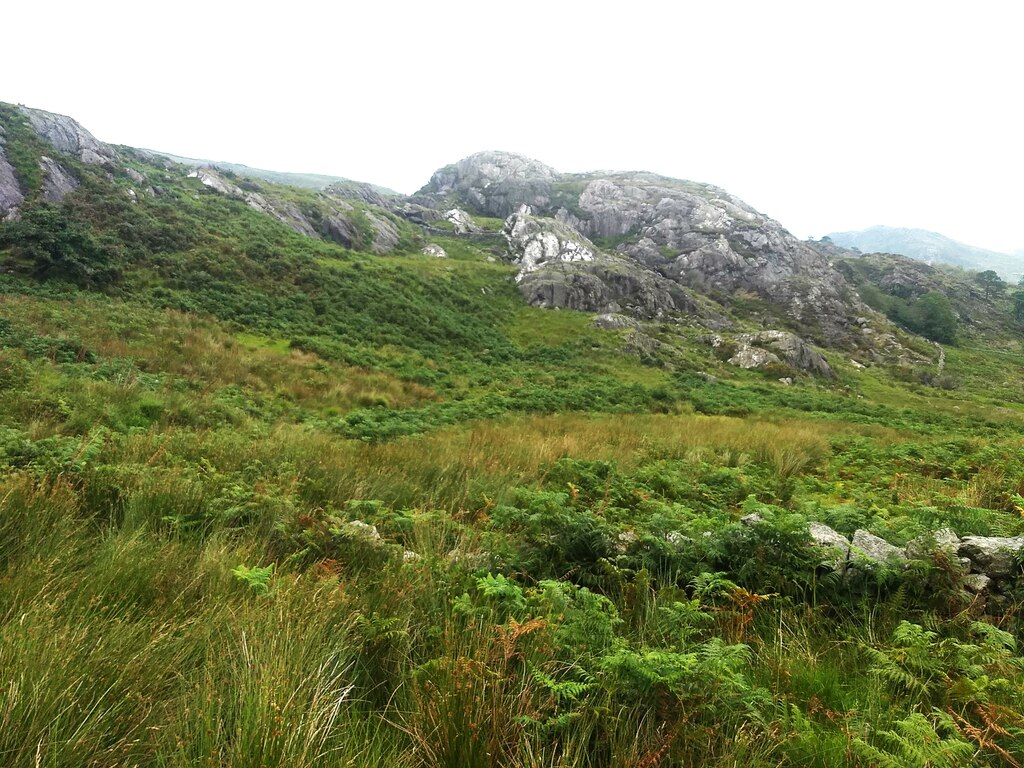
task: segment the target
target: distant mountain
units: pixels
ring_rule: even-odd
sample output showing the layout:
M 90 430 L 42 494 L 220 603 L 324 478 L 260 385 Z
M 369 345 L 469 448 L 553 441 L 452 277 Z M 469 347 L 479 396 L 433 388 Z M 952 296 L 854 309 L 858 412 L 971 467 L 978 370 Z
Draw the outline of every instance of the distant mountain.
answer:
M 188 166 L 212 168 L 233 173 L 239 176 L 261 179 L 273 183 L 312 189 L 321 190 L 329 186 L 342 187 L 350 185 L 354 188 L 361 187 L 368 187 L 380 195 L 391 196 L 399 194 L 392 190 L 376 185 L 351 180 L 347 178 L 320 174 L 283 172 L 254 168 L 241 164 L 219 161 L 214 161 L 178 156 L 170 153 L 153 150 L 145 150 L 154 154 Z
M 864 230 L 832 233 L 826 236 L 836 245 L 866 253 L 895 253 L 930 263 L 943 263 L 977 271 L 993 270 L 1006 280 L 1016 283 L 1024 272 L 1024 250 L 1013 254 L 1002 253 L 964 244 L 943 235 L 929 230 L 876 226 Z

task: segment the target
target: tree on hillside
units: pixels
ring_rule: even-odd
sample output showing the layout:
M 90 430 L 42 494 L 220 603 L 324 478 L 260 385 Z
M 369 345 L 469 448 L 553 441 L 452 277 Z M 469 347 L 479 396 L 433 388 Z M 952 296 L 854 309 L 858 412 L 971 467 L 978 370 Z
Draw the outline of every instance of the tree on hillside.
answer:
M 1014 317 L 1017 322 L 1024 322 L 1024 289 L 1013 292 L 1012 297 L 1014 309 Z
M 923 295 L 914 303 L 912 307 L 916 328 L 925 337 L 938 342 L 951 344 L 955 342 L 957 318 L 948 298 L 943 293 L 932 291 Z
M 981 285 L 985 292 L 986 296 L 990 297 L 1005 290 L 1006 284 L 994 270 L 987 270 L 977 274 L 975 279 Z

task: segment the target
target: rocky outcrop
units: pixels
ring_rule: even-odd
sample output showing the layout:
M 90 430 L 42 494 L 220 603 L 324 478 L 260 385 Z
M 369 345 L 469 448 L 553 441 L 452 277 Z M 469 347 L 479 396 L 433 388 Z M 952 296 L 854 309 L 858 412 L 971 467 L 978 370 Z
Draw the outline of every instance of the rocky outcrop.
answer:
M 711 346 L 726 352 L 728 363 L 744 369 L 761 368 L 773 365 L 785 365 L 796 370 L 831 379 L 835 377 L 834 371 L 822 355 L 801 338 L 789 332 L 776 330 L 769 330 L 754 334 L 740 334 L 734 337 L 732 344 L 720 335 L 712 335 L 706 339 Z
M 398 231 L 393 223 L 387 219 L 368 210 L 364 210 L 364 214 L 369 222 L 373 230 L 371 249 L 375 254 L 382 255 L 391 252 L 397 248 L 400 238 Z
M 479 227 L 474 223 L 471 216 L 466 212 L 457 208 L 448 210 L 444 214 L 444 219 L 451 223 L 456 234 L 466 234 L 481 231 Z
M 773 364 L 778 365 L 782 362 L 778 356 L 767 350 L 747 345 L 743 345 L 726 361 L 730 364 L 745 369 L 762 368 Z
M 594 327 L 608 330 L 635 329 L 639 327 L 639 323 L 634 319 L 626 315 L 615 313 L 604 313 L 595 317 L 592 323 Z
M 310 222 L 294 204 L 282 201 L 270 201 L 262 194 L 252 191 L 244 190 L 216 171 L 210 168 L 196 168 L 188 174 L 188 178 L 196 178 L 205 186 L 223 195 L 242 200 L 249 206 L 276 219 L 300 234 L 319 239 L 319 234 Z
M 558 263 L 591 262 L 595 259 L 596 248 L 578 233 L 562 223 L 553 220 L 534 217 L 529 207 L 524 205 L 507 219 L 503 230 L 513 261 L 520 269 L 515 281 L 521 282 L 525 276 L 543 267 Z
M 111 146 L 99 141 L 76 121 L 69 117 L 37 109 L 18 107 L 29 120 L 34 131 L 57 150 L 71 155 L 86 163 L 97 164 L 115 161 L 118 155 Z
M 462 204 L 470 211 L 493 216 L 513 215 L 523 203 L 530 206 L 535 216 L 556 221 L 579 241 L 596 242 L 601 249 L 613 248 L 619 257 L 666 280 L 709 294 L 727 306 L 736 294 L 752 294 L 781 311 L 787 322 L 827 344 L 841 341 L 852 347 L 866 344 L 854 319 L 869 312 L 824 255 L 791 235 L 783 227 L 720 188 L 643 173 L 560 174 L 544 164 L 510 153 L 487 152 L 471 156 L 438 171 L 415 199 L 422 204 L 434 198 L 436 206 Z
M 826 525 L 816 522 L 812 522 L 807 525 L 813 547 L 818 551 L 819 561 L 822 565 L 835 570 L 842 570 L 850 555 L 850 542 L 843 536 Z
M 392 198 L 384 194 L 374 185 L 362 182 L 346 180 L 347 181 L 333 183 L 322 189 L 325 195 L 342 199 L 353 200 L 383 208 L 388 207 L 392 202 Z
M 347 248 L 366 248 L 378 254 L 391 253 L 400 244 L 400 234 L 395 224 L 382 213 L 375 213 L 366 206 L 356 210 L 357 205 L 332 195 L 322 195 L 319 199 L 318 215 L 319 221 L 317 225 L 295 204 L 278 198 L 269 193 L 261 193 L 242 188 L 219 172 L 209 167 L 199 167 L 193 169 L 188 175 L 218 193 L 241 200 L 251 207 L 278 220 L 298 233 L 316 239 L 327 238 Z
M 0 126 L 0 222 L 16 218 L 20 207 L 25 200 L 15 173 L 5 154 L 5 146 L 6 138 L 2 126 Z
M 927 560 L 941 555 L 947 564 L 958 569 L 964 591 L 979 597 L 992 612 L 1002 610 L 1007 601 L 1007 596 L 1023 576 L 1024 536 L 1007 538 L 1001 537 L 966 536 L 962 539 L 951 529 L 945 528 L 919 536 L 900 548 L 863 529 L 856 530 L 851 540 L 824 524 L 812 521 L 807 527 L 812 546 L 821 553 L 819 560 L 822 566 L 841 572 L 848 578 L 852 575 L 880 568 L 902 570 L 913 560 Z M 759 525 L 764 521 L 759 514 L 742 517 L 741 522 L 747 525 Z
M 450 196 L 466 201 L 470 207 L 486 215 L 504 218 L 516 211 L 524 204 L 543 210 L 550 204 L 553 184 L 558 176 L 556 171 L 540 162 L 514 153 L 489 151 L 477 153 L 436 171 L 420 193 L 441 197 Z
M 44 156 L 40 158 L 39 165 L 42 172 L 42 196 L 45 201 L 53 203 L 59 203 L 70 193 L 79 187 L 79 182 L 70 172 L 57 162 L 49 157 Z
M 429 243 L 423 247 L 421 251 L 424 255 L 430 256 L 436 258 L 447 258 L 447 254 L 444 248 L 435 243 Z
M 799 337 L 791 333 L 777 330 L 769 330 L 754 334 L 743 334 L 736 338 L 743 345 L 756 347 L 774 352 L 781 360 L 794 369 L 831 379 L 835 377 L 834 371 L 824 357 Z
M 322 226 L 327 237 L 334 242 L 346 248 L 352 248 L 359 242 L 361 235 L 354 223 L 339 210 L 322 218 Z
M 689 312 L 695 309 L 693 302 L 680 287 L 620 256 L 601 252 L 591 242 L 567 225 L 550 218 L 534 217 L 526 205 L 507 218 L 504 232 L 511 259 L 519 268 L 516 278 L 521 293 L 530 305 L 552 308 L 564 308 L 603 313 L 627 312 L 648 319 L 660 317 L 672 312 Z

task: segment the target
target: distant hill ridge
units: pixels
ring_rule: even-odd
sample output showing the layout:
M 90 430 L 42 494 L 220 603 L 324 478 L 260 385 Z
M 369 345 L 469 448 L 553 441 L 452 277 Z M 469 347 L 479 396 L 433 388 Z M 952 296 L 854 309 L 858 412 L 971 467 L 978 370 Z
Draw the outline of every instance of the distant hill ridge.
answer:
M 1014 254 L 1001 253 L 965 244 L 938 233 L 922 229 L 876 226 L 864 230 L 830 233 L 827 237 L 837 245 L 867 253 L 895 253 L 930 263 L 942 263 L 977 271 L 993 270 L 1006 280 L 1015 283 L 1024 275 L 1024 251 L 1019 251 Z
M 381 186 L 353 180 L 345 177 L 311 173 L 302 173 L 284 172 L 255 168 L 242 164 L 185 157 L 155 150 L 143 150 L 188 166 L 205 167 L 228 171 L 240 176 L 260 179 L 274 183 L 319 190 L 329 186 L 350 185 L 369 188 L 381 195 L 393 196 L 399 193 Z

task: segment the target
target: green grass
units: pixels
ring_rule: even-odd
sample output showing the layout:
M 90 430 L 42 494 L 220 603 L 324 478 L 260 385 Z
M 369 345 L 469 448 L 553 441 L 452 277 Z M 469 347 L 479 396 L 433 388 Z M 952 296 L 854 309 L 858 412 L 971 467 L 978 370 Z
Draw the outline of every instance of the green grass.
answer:
M 945 371 L 957 387 L 934 386 L 932 359 L 858 369 L 835 351 L 836 383 L 799 375 L 792 386 L 723 364 L 705 342 L 706 329 L 681 323 L 642 328 L 662 344 L 650 355 L 632 351 L 631 330 L 598 330 L 588 314 L 525 307 L 511 281 L 515 270 L 472 241 L 440 237 L 449 259 L 424 258 L 411 238 L 395 255 L 377 256 L 311 240 L 171 172 L 162 196 L 129 204 L 118 180 L 79 166 L 84 185 L 62 211 L 111 250 L 123 278 L 102 292 L 10 272 L 0 284 L 0 764 L 62 766 L 479 766 L 548 767 L 1013 766 L 1024 751 L 1024 669 L 1019 581 L 987 615 L 965 590 L 960 564 L 931 557 L 904 571 L 880 569 L 838 576 L 816 566 L 806 525 L 821 521 L 848 536 L 861 527 L 898 544 L 947 525 L 966 535 L 1024 535 L 1024 469 L 1019 355 L 1009 344 L 948 347 Z M 315 192 L 266 187 L 294 204 L 313 205 Z M 913 350 L 935 356 L 934 346 L 903 338 Z M 754 511 L 766 521 L 753 528 L 738 521 Z

